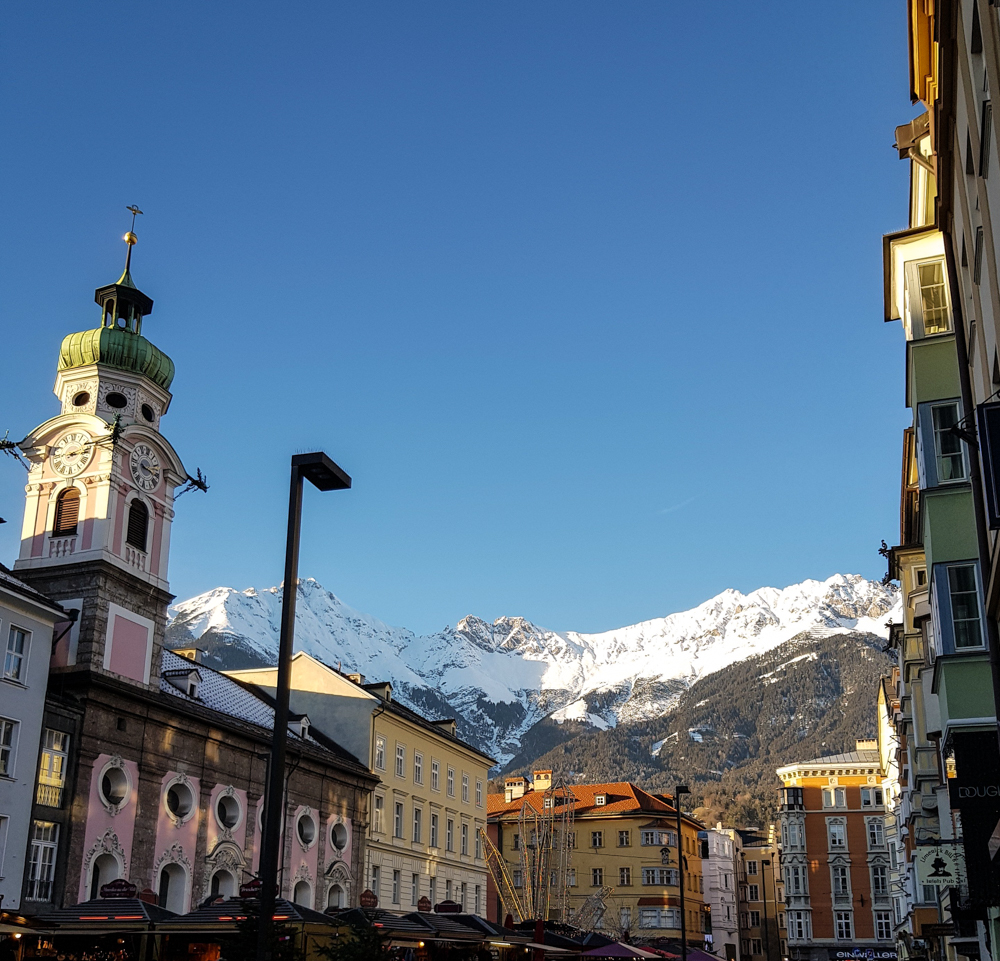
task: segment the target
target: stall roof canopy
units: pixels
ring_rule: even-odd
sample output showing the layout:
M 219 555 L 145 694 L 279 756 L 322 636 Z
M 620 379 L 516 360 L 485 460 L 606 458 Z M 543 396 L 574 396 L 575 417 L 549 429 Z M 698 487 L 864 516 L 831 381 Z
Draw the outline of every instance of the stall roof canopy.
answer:
M 172 915 L 167 923 L 171 928 L 187 926 L 222 924 L 244 920 L 253 909 L 254 901 L 237 898 L 219 898 L 182 916 Z M 276 899 L 273 919 L 278 922 L 301 923 L 317 923 L 335 927 L 337 922 L 329 916 L 284 899 Z
M 145 926 L 152 922 L 156 924 L 174 919 L 178 917 L 175 913 L 137 898 L 109 898 L 107 899 L 95 899 L 59 909 L 42 918 L 43 922 L 57 925 L 62 928 L 99 927 L 112 923 L 117 927 Z

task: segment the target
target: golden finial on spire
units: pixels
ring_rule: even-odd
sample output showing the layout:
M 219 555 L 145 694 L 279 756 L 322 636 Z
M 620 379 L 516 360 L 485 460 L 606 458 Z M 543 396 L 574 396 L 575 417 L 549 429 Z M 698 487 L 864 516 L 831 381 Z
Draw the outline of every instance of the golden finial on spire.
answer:
M 127 245 L 127 256 L 125 268 L 125 275 L 129 273 L 132 248 L 137 242 L 137 237 L 134 230 L 136 216 L 143 213 L 137 205 L 125 206 L 132 214 L 132 222 L 131 229 L 125 234 L 123 238 Z

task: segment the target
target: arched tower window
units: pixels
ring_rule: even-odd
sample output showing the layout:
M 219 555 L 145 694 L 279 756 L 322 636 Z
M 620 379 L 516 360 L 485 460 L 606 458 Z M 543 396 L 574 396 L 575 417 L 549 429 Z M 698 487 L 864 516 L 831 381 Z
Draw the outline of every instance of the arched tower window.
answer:
M 149 514 L 145 505 L 141 500 L 134 499 L 129 508 L 126 539 L 128 544 L 142 551 L 147 551 L 147 541 Z
M 53 532 L 53 536 L 70 535 L 76 534 L 80 507 L 80 493 L 77 488 L 71 487 L 62 491 L 58 496 L 56 504 Z

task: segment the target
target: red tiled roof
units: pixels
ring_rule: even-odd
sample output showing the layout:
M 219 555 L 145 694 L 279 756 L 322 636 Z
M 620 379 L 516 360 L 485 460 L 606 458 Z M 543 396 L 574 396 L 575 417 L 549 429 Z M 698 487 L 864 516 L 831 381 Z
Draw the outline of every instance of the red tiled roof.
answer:
M 674 814 L 675 808 L 661 798 L 669 796 L 655 796 L 628 782 L 612 782 L 591 784 L 574 784 L 565 788 L 573 798 L 572 806 L 575 817 L 588 816 L 621 815 L 637 813 L 656 815 Z M 540 813 L 543 809 L 543 798 L 550 797 L 560 798 L 560 788 L 554 788 L 551 792 L 541 791 L 527 791 L 522 797 L 506 802 L 504 793 L 487 794 L 487 812 L 490 820 L 512 820 L 519 816 L 525 802 Z M 605 804 L 597 805 L 595 799 L 597 795 L 603 795 L 607 798 Z M 562 810 L 562 805 L 557 802 L 556 813 Z

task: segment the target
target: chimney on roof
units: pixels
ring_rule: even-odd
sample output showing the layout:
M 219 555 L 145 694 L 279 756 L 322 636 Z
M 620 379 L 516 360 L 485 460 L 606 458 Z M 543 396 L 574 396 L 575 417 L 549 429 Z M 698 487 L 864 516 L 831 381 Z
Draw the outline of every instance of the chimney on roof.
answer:
M 546 791 L 550 789 L 552 785 L 552 769 L 546 770 L 537 770 L 533 771 L 533 784 L 532 786 L 534 791 Z
M 509 777 L 505 779 L 505 801 L 508 802 L 522 798 L 526 790 L 526 779 L 523 777 Z
M 365 684 L 365 676 L 359 673 L 350 673 L 346 675 L 348 679 L 356 684 L 361 685 Z
M 873 751 L 878 749 L 877 740 L 875 739 L 856 739 L 856 751 L 860 752 L 863 751 Z

